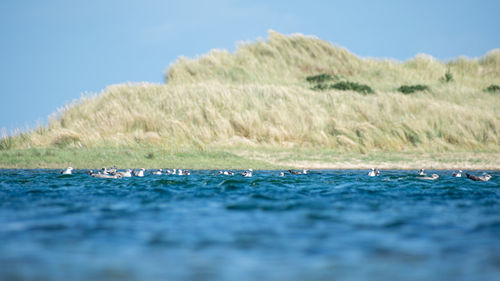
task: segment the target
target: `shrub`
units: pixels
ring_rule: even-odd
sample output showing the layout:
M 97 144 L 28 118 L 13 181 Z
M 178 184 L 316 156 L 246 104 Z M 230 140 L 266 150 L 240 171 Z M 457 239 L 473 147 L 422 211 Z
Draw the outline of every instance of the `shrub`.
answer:
M 403 85 L 398 88 L 398 91 L 404 93 L 404 94 L 408 94 L 413 93 L 417 91 L 424 91 L 429 90 L 429 87 L 425 85 L 422 85 L 419 84 L 415 85 Z
M 313 87 L 311 88 L 314 90 L 327 90 L 330 86 L 331 85 L 323 84 L 318 84 Z
M 305 79 L 309 82 L 312 83 L 323 83 L 325 82 L 334 80 L 334 77 L 325 73 L 321 74 L 313 76 L 309 76 Z
M 346 91 L 344 90 L 350 90 L 365 94 L 371 93 L 375 92 L 367 85 L 361 84 L 354 82 L 346 81 L 342 81 L 329 86 L 331 87 L 329 88 Z
M 446 83 L 451 82 L 455 79 L 453 79 L 453 74 L 451 73 L 449 69 L 448 69 L 444 76 L 440 79 L 441 81 Z
M 342 81 L 334 84 L 319 84 L 315 85 L 312 89 L 315 90 L 322 90 L 333 89 L 345 91 L 350 90 L 365 94 L 373 93 L 374 92 L 371 87 L 367 85 L 361 84 L 354 82 L 346 81 Z
M 484 89 L 484 91 L 492 93 L 496 92 L 500 92 L 500 86 L 493 84 Z

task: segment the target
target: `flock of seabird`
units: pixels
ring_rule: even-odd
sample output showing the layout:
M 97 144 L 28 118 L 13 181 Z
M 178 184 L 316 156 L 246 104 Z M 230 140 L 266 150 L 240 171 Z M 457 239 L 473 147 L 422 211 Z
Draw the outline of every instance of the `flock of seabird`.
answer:
M 98 173 L 91 170 L 87 173 L 94 178 L 109 178 L 113 179 L 131 177 L 144 177 L 146 169 L 142 168 L 138 170 L 127 169 L 126 171 L 120 171 L 115 167 L 108 169 L 103 167 Z M 189 170 L 177 169 L 158 169 L 150 172 L 151 175 L 173 175 L 186 176 L 191 174 Z M 484 173 L 480 176 L 471 175 L 466 172 L 466 177 L 474 181 L 487 181 L 491 179 L 491 175 Z M 418 171 L 418 179 L 429 180 L 435 180 L 439 178 L 440 175 L 434 174 L 427 176 L 423 168 Z M 292 170 L 288 170 L 289 175 L 304 175 L 308 174 L 308 170 L 304 169 L 302 171 Z M 223 175 L 234 176 L 236 172 L 227 170 L 219 170 L 216 174 Z M 249 169 L 238 174 L 244 177 L 253 177 L 253 169 Z M 376 168 L 373 168 L 368 172 L 368 176 L 373 177 L 380 175 L 380 171 Z M 72 175 L 73 167 L 69 167 L 62 171 L 61 174 L 66 175 Z M 458 170 L 451 175 L 454 177 L 462 177 L 463 170 Z M 279 175 L 281 177 L 285 177 L 285 172 L 281 171 Z
M 474 181 L 486 181 L 490 180 L 492 176 L 484 172 L 481 176 L 477 176 L 466 173 L 466 177 Z M 418 174 L 418 179 L 429 180 L 435 180 L 439 178 L 439 175 L 435 173 L 429 176 L 427 176 L 424 169 L 420 169 L 417 174 Z M 371 169 L 368 173 L 368 176 L 372 176 L 371 177 L 380 175 L 380 171 L 378 169 L 372 168 Z M 452 174 L 452 177 L 462 177 L 463 170 L 458 170 Z

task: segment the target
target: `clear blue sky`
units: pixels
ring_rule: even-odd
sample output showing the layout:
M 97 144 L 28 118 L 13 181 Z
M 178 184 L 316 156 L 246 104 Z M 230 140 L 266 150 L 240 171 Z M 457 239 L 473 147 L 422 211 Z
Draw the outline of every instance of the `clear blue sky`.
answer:
M 299 33 L 317 36 L 334 44 L 345 47 L 356 55 L 405 60 L 419 53 L 426 53 L 443 60 L 461 56 L 478 57 L 495 48 L 500 48 L 500 1 L 461 0 L 371 1 L 348 0 L 336 1 L 237 1 L 223 0 L 201 1 L 159 1 L 154 0 L 134 1 L 117 0 L 51 1 L 4 0 L 0 2 L 0 127 L 9 131 L 19 127 L 34 126 L 38 120 L 45 123 L 49 114 L 80 96 L 84 92 L 99 92 L 108 85 L 125 82 L 145 81 L 162 83 L 166 68 L 181 55 L 192 57 L 203 54 L 214 48 L 234 49 L 237 42 L 266 38 L 269 28 L 284 34 Z

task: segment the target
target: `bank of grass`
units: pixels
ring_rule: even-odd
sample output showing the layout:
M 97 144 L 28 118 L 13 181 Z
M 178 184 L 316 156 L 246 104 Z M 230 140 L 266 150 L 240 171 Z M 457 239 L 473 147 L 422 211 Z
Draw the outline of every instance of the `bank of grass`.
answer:
M 277 167 L 268 163 L 243 157 L 233 153 L 222 150 L 209 150 L 209 151 L 185 149 L 168 150 L 160 148 L 148 146 L 133 146 L 131 147 L 113 147 L 83 148 L 41 148 L 19 149 L 4 151 L 0 151 L 0 168 L 63 168 L 69 166 L 76 168 L 87 169 L 99 169 L 102 167 L 107 167 L 116 166 L 122 168 L 179 168 L 200 169 L 241 167 L 260 167 L 264 169 Z
M 268 39 L 240 45 L 234 53 L 216 50 L 195 59 L 181 58 L 168 68 L 165 85 L 146 83 L 125 84 L 111 86 L 98 95 L 85 96 L 61 109 L 50 118 L 48 126 L 41 126 L 31 131 L 11 137 L 3 137 L 0 141 L 0 152 L 5 153 L 24 153 L 32 148 L 59 151 L 83 151 L 88 150 L 90 154 L 137 146 L 164 148 L 168 151 L 201 151 L 209 154 L 207 147 L 218 147 L 233 155 L 240 155 L 236 148 L 269 147 L 275 151 L 289 151 L 299 147 L 318 151 L 339 151 L 356 155 L 366 155 L 378 151 L 392 155 L 413 151 L 448 153 L 455 151 L 484 151 L 497 153 L 500 146 L 500 98 L 484 90 L 487 86 L 500 84 L 500 50 L 494 50 L 479 59 L 462 58 L 446 63 L 425 55 L 419 55 L 405 62 L 360 58 L 346 50 L 314 37 L 299 35 L 286 36 L 271 31 Z M 350 90 L 329 89 L 315 92 L 306 78 L 321 75 L 314 79 L 324 81 L 331 77 L 370 87 L 375 94 L 363 95 Z M 403 95 L 396 90 L 402 85 L 427 85 L 430 90 Z M 152 157 L 140 160 L 137 164 L 160 163 L 154 152 Z M 441 78 L 448 73 L 453 73 L 453 79 L 444 84 Z M 207 157 L 183 155 L 187 158 L 201 161 Z
M 422 152 L 384 152 L 356 153 L 325 149 L 292 148 L 278 149 L 271 147 L 246 148 L 242 147 L 224 148 L 212 148 L 203 150 L 191 149 L 170 149 L 148 146 L 131 146 L 133 147 L 83 148 L 41 148 L 17 149 L 0 151 L 0 168 L 45 168 L 62 169 L 69 166 L 79 169 L 99 169 L 103 167 L 116 166 L 123 169 L 128 168 L 145 168 L 149 169 L 164 168 L 201 169 L 301 169 L 368 169 L 372 167 L 377 167 L 381 169 L 486 169 L 498 169 L 500 165 L 500 152 L 436 152 L 432 153 Z

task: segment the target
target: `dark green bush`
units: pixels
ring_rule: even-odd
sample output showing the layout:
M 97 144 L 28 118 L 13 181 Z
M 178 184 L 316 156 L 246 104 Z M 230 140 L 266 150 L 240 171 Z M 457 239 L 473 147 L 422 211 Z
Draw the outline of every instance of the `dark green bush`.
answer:
M 354 82 L 346 81 L 342 81 L 334 84 L 319 84 L 315 85 L 312 89 L 315 90 L 322 90 L 333 89 L 345 91 L 350 90 L 365 94 L 373 93 L 374 92 L 371 87 L 367 85 L 361 84 Z
M 309 76 L 305 79 L 309 82 L 312 83 L 325 83 L 323 82 L 331 81 L 335 79 L 334 77 L 325 73 L 324 73 L 322 74 L 321 74 L 313 76 Z
M 365 94 L 373 93 L 374 91 L 367 85 L 361 84 L 354 82 L 346 81 L 342 81 L 329 86 L 331 89 L 344 90 L 342 91 L 350 90 Z
M 429 87 L 425 85 L 418 84 L 416 85 L 403 85 L 398 88 L 398 91 L 404 93 L 404 94 L 408 94 L 413 93 L 417 91 L 424 91 L 429 90 Z
M 496 92 L 500 92 L 500 86 L 493 84 L 484 89 L 484 91 L 492 93 Z
M 329 89 L 330 86 L 327 84 L 317 84 L 313 87 L 311 88 L 314 90 L 325 90 Z
M 444 76 L 440 79 L 441 81 L 446 83 L 451 82 L 455 79 L 453 79 L 453 74 L 451 73 L 449 69 L 448 69 Z

